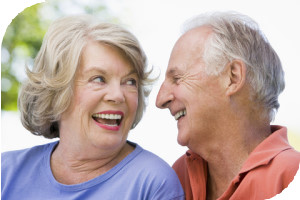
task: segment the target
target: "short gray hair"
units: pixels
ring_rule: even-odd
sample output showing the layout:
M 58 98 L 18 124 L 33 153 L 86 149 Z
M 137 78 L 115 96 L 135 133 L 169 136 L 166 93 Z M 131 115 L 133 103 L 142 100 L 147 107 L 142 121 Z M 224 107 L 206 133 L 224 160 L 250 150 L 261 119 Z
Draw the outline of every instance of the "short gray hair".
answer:
M 215 12 L 213 13 L 208 13 L 196 16 L 183 24 L 183 33 L 200 26 L 207 26 L 212 29 L 212 33 L 206 42 L 203 54 L 203 58 L 206 65 L 206 73 L 212 75 L 217 75 L 221 73 L 227 63 L 236 59 L 241 60 L 246 64 L 247 70 L 247 77 L 246 79 L 252 88 L 252 98 L 259 103 L 264 105 L 270 121 L 274 120 L 275 114 L 279 107 L 278 96 L 285 88 L 284 74 L 280 60 L 277 54 L 270 44 L 265 36 L 261 31 L 257 23 L 249 17 L 235 12 Z
M 147 59 L 143 50 L 135 36 L 121 26 L 109 23 L 103 23 L 91 16 L 87 15 L 82 15 L 78 16 L 70 16 L 61 18 L 53 22 L 46 34 L 39 52 L 36 57 L 32 71 L 26 68 L 28 80 L 24 82 L 19 93 L 18 104 L 21 115 L 21 121 L 25 128 L 36 135 L 42 135 L 47 138 L 52 138 L 59 137 L 59 128 L 58 126 L 61 114 L 69 107 L 73 92 L 73 86 L 75 74 L 79 64 L 82 50 L 88 41 L 91 40 L 114 46 L 121 50 L 126 56 L 136 71 L 139 79 L 138 92 L 138 106 L 136 116 L 132 126 L 132 129 L 138 124 L 142 117 L 146 106 L 146 99 L 150 92 L 150 87 L 146 87 L 153 81 L 149 77 L 151 70 L 146 72 Z

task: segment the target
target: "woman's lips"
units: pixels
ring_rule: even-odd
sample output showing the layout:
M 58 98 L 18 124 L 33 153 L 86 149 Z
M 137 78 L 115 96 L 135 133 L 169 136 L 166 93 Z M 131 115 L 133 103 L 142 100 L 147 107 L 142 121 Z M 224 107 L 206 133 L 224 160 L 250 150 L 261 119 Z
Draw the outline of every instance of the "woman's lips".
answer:
M 107 130 L 118 131 L 120 128 L 123 116 L 124 116 L 124 113 L 121 111 L 117 111 L 107 110 L 109 111 L 104 111 L 97 113 L 93 114 L 92 117 L 95 121 L 98 126 Z

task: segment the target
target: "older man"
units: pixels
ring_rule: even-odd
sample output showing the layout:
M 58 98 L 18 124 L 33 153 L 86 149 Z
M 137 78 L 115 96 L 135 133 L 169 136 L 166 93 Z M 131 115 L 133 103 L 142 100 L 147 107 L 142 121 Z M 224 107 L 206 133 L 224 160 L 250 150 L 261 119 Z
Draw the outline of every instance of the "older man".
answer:
M 300 160 L 300 153 L 294 150 L 289 144 L 287 138 L 287 128 L 280 126 L 270 125 L 279 106 L 278 97 L 284 88 L 284 73 L 278 56 L 254 21 L 248 17 L 237 13 L 224 12 L 197 16 L 185 24 L 183 34 L 176 43 L 171 54 L 165 78 L 157 97 L 156 105 L 160 108 L 168 108 L 177 121 L 178 131 L 178 143 L 189 148 L 185 155 L 178 159 L 173 166 L 178 175 L 185 190 L 187 199 L 263 199 L 270 198 L 279 193 L 292 181 L 298 169 Z

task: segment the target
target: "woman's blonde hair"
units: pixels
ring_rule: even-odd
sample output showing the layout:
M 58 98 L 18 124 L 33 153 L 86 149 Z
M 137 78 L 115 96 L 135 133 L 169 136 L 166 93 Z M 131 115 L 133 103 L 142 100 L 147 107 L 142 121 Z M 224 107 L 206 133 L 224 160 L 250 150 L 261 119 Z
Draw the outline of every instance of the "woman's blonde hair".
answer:
M 82 15 L 80 16 L 71 16 L 58 19 L 50 26 L 45 36 L 41 47 L 35 59 L 34 65 L 32 70 L 26 69 L 28 80 L 24 82 L 19 93 L 18 104 L 21 115 L 21 121 L 25 128 L 36 135 L 42 135 L 47 138 L 52 138 L 59 137 L 59 122 L 61 114 L 69 107 L 73 94 L 73 84 L 76 71 L 79 65 L 81 53 L 88 40 L 92 40 L 111 45 L 120 49 L 127 57 L 132 64 L 138 75 L 139 80 L 138 97 L 138 107 L 135 119 L 132 128 L 136 126 L 141 119 L 146 106 L 146 99 L 150 92 L 150 88 L 146 86 L 153 82 L 149 77 L 150 72 L 145 72 L 146 64 L 146 57 L 143 50 L 135 36 L 121 26 L 109 23 L 103 23 L 89 15 Z

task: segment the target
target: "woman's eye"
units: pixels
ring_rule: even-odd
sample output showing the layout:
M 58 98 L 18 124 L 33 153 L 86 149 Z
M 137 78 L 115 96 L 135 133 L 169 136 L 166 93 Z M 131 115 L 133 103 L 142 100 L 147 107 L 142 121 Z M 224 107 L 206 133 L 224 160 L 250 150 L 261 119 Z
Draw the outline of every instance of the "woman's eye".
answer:
M 101 83 L 105 82 L 104 77 L 100 76 L 95 77 L 92 81 L 94 82 Z
M 137 86 L 137 81 L 134 79 L 130 79 L 126 81 L 127 86 L 128 85 Z

